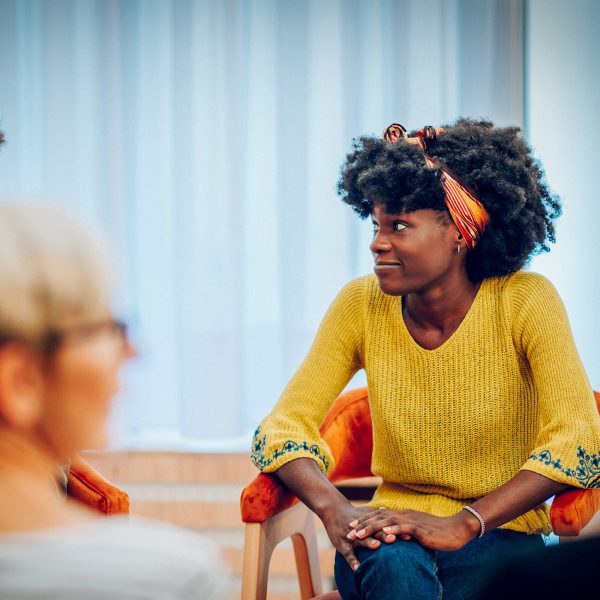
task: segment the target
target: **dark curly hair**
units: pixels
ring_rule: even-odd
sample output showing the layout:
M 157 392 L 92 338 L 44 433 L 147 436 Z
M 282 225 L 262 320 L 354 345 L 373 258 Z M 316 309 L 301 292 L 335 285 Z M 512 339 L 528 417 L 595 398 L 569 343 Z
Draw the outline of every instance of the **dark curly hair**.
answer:
M 521 269 L 534 254 L 549 250 L 548 242 L 555 242 L 554 221 L 561 213 L 560 199 L 546 186 L 542 165 L 535 159 L 517 127 L 495 127 L 491 121 L 479 121 L 461 118 L 452 126 L 443 125 L 444 133 L 427 143 L 427 154 L 448 170 L 462 183 L 473 190 L 490 215 L 490 221 L 474 250 L 468 253 L 466 261 L 467 272 L 472 281 L 511 273 Z M 354 141 L 352 152 L 347 155 L 338 184 L 338 194 L 364 219 L 371 214 L 374 204 L 383 204 L 390 214 L 406 213 L 421 209 L 432 209 L 449 215 L 444 200 L 444 192 L 440 180 L 441 168 L 426 168 L 423 154 L 418 147 L 404 142 L 390 143 L 371 137 L 360 137 Z

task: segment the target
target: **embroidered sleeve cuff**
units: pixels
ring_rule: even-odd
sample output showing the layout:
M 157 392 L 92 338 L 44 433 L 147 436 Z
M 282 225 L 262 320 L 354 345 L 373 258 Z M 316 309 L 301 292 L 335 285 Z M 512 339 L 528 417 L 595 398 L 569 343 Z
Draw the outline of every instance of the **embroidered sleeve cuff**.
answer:
M 583 488 L 600 488 L 600 452 L 593 453 L 578 445 L 574 456 L 569 460 L 565 457 L 556 457 L 549 449 L 542 449 L 531 454 L 523 469 L 534 471 L 551 479 L 571 486 Z
M 257 468 L 266 473 L 275 471 L 289 461 L 299 458 L 311 458 L 317 463 L 322 472 L 326 475 L 333 465 L 333 458 L 328 450 L 313 441 L 298 439 L 285 439 L 280 443 L 267 443 L 267 435 L 262 433 L 260 426 L 255 432 L 252 445 L 251 459 Z

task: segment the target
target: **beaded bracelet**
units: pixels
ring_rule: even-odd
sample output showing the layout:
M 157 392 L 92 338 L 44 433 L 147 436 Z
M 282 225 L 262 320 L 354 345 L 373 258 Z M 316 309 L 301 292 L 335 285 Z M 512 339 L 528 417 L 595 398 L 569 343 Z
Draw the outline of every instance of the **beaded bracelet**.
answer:
M 476 510 L 469 506 L 464 506 L 463 509 L 469 512 L 478 519 L 478 520 L 480 524 L 480 532 L 478 536 L 478 538 L 482 538 L 485 533 L 486 529 L 485 522 L 483 518 Z

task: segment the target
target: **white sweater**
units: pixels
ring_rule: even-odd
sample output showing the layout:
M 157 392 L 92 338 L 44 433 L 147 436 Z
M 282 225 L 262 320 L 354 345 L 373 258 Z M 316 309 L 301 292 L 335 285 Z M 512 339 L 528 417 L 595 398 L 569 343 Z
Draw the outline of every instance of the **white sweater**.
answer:
M 14 600 L 213 600 L 225 600 L 230 597 L 230 577 L 222 562 L 218 549 L 210 540 L 176 527 L 144 520 L 132 520 L 122 517 L 112 517 L 92 520 L 72 527 L 0 535 L 0 598 Z

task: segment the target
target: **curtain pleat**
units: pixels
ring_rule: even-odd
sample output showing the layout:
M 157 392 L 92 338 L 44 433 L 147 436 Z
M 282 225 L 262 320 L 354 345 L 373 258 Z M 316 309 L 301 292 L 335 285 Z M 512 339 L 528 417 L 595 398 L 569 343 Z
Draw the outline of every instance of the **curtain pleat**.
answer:
M 451 121 L 461 114 L 490 117 L 501 124 L 523 124 L 523 1 L 492 0 L 480 3 L 464 0 L 175 0 L 1 0 L 0 5 L 0 125 L 8 140 L 0 155 L 1 196 L 57 200 L 97 224 L 109 242 L 117 270 L 115 310 L 130 321 L 142 355 L 127 371 L 113 419 L 115 444 L 152 446 L 186 444 L 200 447 L 244 447 L 254 426 L 272 406 L 304 355 L 327 306 L 345 281 L 371 271 L 370 224 L 359 221 L 335 195 L 339 168 L 354 136 L 378 133 L 395 120 L 411 128 Z

